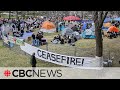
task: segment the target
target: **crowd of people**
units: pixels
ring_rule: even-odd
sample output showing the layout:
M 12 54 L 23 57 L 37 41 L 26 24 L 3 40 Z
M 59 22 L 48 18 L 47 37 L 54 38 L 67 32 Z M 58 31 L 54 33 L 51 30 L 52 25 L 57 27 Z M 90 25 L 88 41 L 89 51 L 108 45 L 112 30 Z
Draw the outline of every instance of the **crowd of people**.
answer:
M 10 27 L 11 33 L 12 31 L 13 36 L 18 37 L 22 37 L 26 31 L 26 33 L 33 32 L 34 32 L 35 27 L 36 28 L 39 28 L 39 31 L 42 26 L 42 23 L 47 20 L 48 20 L 54 23 L 56 27 L 56 32 L 62 31 L 63 29 L 68 27 L 74 31 L 74 32 L 78 32 L 80 34 L 85 31 L 85 29 L 88 29 L 92 27 L 92 22 L 85 22 L 71 21 L 67 21 L 63 20 L 62 16 L 61 18 L 59 17 L 60 18 L 56 17 L 42 17 L 44 18 L 39 17 L 33 18 L 35 17 L 28 17 L 30 18 L 22 19 L 24 18 L 16 19 L 1 19 L 0 22 L 0 32 L 1 32 L 1 27 L 4 25 L 9 25 Z M 51 42 L 55 43 L 59 43 L 63 44 L 66 43 L 70 43 L 68 44 L 76 42 L 78 40 L 73 36 L 75 35 L 69 36 L 64 35 L 66 36 L 57 35 L 59 36 L 54 37 L 53 41 Z M 32 40 L 32 45 L 37 46 L 43 45 L 45 43 L 41 43 L 41 37 L 43 40 L 43 32 L 42 34 L 38 32 L 35 36 L 33 33 L 32 37 L 33 41 Z M 117 37 L 119 34 L 120 33 L 112 32 L 106 32 L 108 33 L 110 37 Z M 117 28 L 118 27 L 120 26 L 120 22 L 114 22 L 114 24 Z M 0 36 L 2 36 L 1 33 L 0 33 Z M 8 32 L 7 34 L 9 34 Z M 44 39 L 43 41 L 45 41 Z M 84 27 L 85 25 L 85 28 Z
M 47 43 L 46 39 L 44 39 L 43 32 L 38 32 L 37 34 L 33 33 L 32 36 L 32 44 L 33 46 L 37 46 L 38 47 Z
M 22 37 L 24 35 L 25 31 L 26 33 L 33 32 L 32 39 L 32 45 L 35 46 L 39 46 L 44 44 L 44 41 L 46 44 L 46 39 L 43 38 L 43 34 L 42 32 L 38 32 L 35 36 L 34 30 L 35 28 L 39 28 L 39 31 L 42 26 L 42 23 L 47 20 L 48 20 L 54 23 L 56 27 L 56 32 L 63 31 L 61 30 L 68 27 L 70 28 L 74 31 L 79 32 L 80 35 L 82 32 L 82 28 L 83 24 L 82 22 L 70 21 L 64 21 L 62 17 L 61 18 L 59 17 L 60 18 L 56 17 L 45 17 L 41 18 L 39 17 L 33 18 L 35 17 L 30 17 L 26 19 L 21 18 L 19 19 L 1 19 L 0 22 L 0 31 L 1 31 L 2 26 L 4 26 L 8 25 L 10 28 L 10 32 L 12 32 L 12 35 L 16 37 Z M 67 36 L 65 35 L 63 36 L 59 35 L 55 37 L 54 36 L 53 43 L 58 43 L 60 42 L 61 44 L 68 43 L 71 45 L 76 41 L 78 40 L 73 36 L 75 35 L 71 36 Z M 87 27 L 90 27 L 89 23 L 88 25 L 87 23 Z M 10 33 L 6 33 L 7 36 Z M 0 34 L 0 36 L 2 36 L 1 33 Z
M 7 26 L 8 25 L 10 29 L 9 29 L 11 33 L 12 31 L 13 36 L 20 37 L 22 37 L 24 33 L 25 32 L 30 33 L 28 32 L 33 32 L 35 28 L 40 28 L 40 27 L 43 21 L 44 23 L 45 19 L 37 18 L 29 17 L 31 18 L 23 19 L 24 18 L 16 19 L 1 19 L 0 22 L 0 28 L 1 30 L 2 26 Z M 25 29 L 26 27 L 26 31 Z M 8 34 L 7 32 L 6 34 Z
M 75 41 L 76 43 L 77 39 L 73 34 L 70 38 L 70 36 L 66 36 L 66 35 L 63 36 L 59 34 L 56 36 L 55 36 L 51 42 L 55 44 L 65 44 L 66 43 L 72 46 L 75 46 Z

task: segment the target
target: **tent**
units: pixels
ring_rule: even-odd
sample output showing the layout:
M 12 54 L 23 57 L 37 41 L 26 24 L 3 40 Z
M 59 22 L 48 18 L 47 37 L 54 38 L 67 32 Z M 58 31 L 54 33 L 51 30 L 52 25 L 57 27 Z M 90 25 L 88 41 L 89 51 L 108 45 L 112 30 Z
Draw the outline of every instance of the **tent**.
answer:
M 87 26 L 87 23 L 84 22 L 82 28 L 82 30 L 85 30 Z
M 82 38 L 93 39 L 95 38 L 95 32 L 90 29 L 87 29 L 83 32 L 82 32 L 81 36 Z
M 75 31 L 75 32 L 72 33 L 75 38 L 76 36 L 77 41 L 78 40 L 81 38 L 79 33 Z
M 90 21 L 91 22 L 84 22 L 82 27 L 82 31 L 83 30 L 87 29 L 87 24 L 92 23 L 92 25 L 91 29 L 94 30 L 95 29 L 94 22 Z
M 110 18 L 105 18 L 104 23 L 110 22 L 112 19 Z
M 2 33 L 5 35 L 11 32 L 11 29 L 9 25 L 8 24 L 4 25 L 4 23 L 1 27 Z
M 113 26 L 109 27 L 108 31 L 111 32 L 119 32 L 119 29 L 117 27 Z
M 110 23 L 103 23 L 104 28 L 105 27 L 109 27 L 108 28 L 113 25 Z
M 68 27 L 64 29 L 64 31 L 63 29 L 61 33 L 63 37 L 64 35 L 71 36 L 73 32 L 74 31 L 70 28 Z
M 63 24 L 62 26 L 63 22 L 59 22 L 58 25 L 58 31 L 60 31 L 64 30 L 65 27 L 64 26 Z M 62 25 L 61 28 L 60 30 L 60 25 Z
M 120 21 L 120 17 L 119 18 L 115 18 L 112 20 L 116 21 Z
M 84 29 L 86 30 L 82 32 L 81 37 L 83 38 L 94 39 L 95 37 L 95 27 L 94 23 L 92 23 L 92 27 L 89 29 Z
M 40 30 L 40 31 L 45 32 L 52 33 L 56 31 L 56 27 L 55 26 L 52 22 L 48 21 L 44 21 L 46 22 L 43 22 L 42 26 Z
M 112 26 L 112 24 L 108 22 L 109 23 L 103 23 L 102 30 L 107 31 L 110 26 Z
M 62 25 L 61 28 L 61 30 L 60 30 L 60 26 L 58 27 L 58 31 L 62 31 L 62 29 L 63 31 L 65 27 Z

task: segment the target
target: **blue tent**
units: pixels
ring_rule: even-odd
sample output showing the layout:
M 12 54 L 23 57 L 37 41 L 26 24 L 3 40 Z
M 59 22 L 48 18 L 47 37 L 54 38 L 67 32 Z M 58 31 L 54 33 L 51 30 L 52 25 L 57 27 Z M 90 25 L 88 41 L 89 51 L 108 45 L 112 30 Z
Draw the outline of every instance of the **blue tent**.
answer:
M 83 23 L 82 30 L 85 30 L 87 26 L 87 23 Z
M 61 29 L 62 30 L 60 30 L 60 26 L 58 27 L 58 31 L 60 31 L 64 30 L 65 28 L 62 24 Z
M 118 21 L 120 21 L 120 17 L 118 18 L 113 19 L 113 20 Z
M 84 38 L 88 39 L 92 39 L 96 38 L 95 35 L 95 27 L 94 23 L 92 23 L 92 27 L 90 29 L 86 29 L 82 32 L 81 37 Z
M 85 39 L 95 39 L 96 37 L 95 36 L 95 32 L 89 29 L 86 29 L 86 30 L 82 32 L 81 37 Z
M 110 22 L 112 19 L 110 18 L 106 18 L 104 21 L 104 23 Z

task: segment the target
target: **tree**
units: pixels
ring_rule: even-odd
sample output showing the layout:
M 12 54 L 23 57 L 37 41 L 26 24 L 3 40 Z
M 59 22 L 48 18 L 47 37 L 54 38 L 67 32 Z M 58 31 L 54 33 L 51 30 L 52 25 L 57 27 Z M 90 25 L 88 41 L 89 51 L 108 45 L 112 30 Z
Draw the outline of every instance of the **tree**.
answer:
M 104 20 L 106 17 L 108 13 L 108 11 L 94 11 L 93 16 L 94 14 L 93 20 L 94 18 L 95 28 L 96 42 L 96 58 L 98 61 L 100 66 L 102 66 L 103 54 L 103 45 L 102 32 L 101 33 L 102 29 L 102 28 Z
M 18 19 L 18 11 L 16 11 L 16 19 Z
M 2 12 L 1 10 L 0 13 L 0 19 L 2 16 L 2 14 L 1 16 Z
M 24 20 L 25 18 L 26 11 L 21 11 L 21 18 L 22 16 Z
M 9 11 L 9 19 L 11 19 L 11 11 Z

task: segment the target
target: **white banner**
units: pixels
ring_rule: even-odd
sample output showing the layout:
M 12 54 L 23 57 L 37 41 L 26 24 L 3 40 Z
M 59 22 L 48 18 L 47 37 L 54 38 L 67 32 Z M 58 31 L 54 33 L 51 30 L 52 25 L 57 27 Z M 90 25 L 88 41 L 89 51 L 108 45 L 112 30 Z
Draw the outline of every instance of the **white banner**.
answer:
M 72 67 L 78 68 L 85 67 L 97 67 L 97 63 L 95 59 L 96 58 L 90 57 L 79 57 L 71 56 L 63 55 L 51 52 L 44 50 L 41 49 L 33 46 L 29 44 L 25 43 L 25 46 L 20 46 L 21 49 L 27 53 L 31 55 L 34 53 L 35 53 L 35 57 L 41 60 L 47 61 L 53 63 L 60 65 Z

